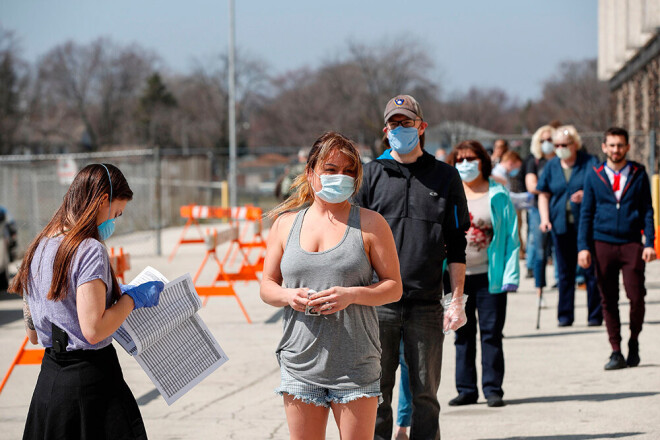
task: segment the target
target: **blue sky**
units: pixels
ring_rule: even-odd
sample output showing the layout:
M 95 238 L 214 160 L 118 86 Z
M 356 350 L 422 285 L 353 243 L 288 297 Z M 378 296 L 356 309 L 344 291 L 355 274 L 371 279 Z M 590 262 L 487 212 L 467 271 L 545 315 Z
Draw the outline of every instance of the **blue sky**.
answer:
M 305 66 L 316 67 L 325 60 L 341 57 L 349 40 L 373 45 L 403 37 L 419 42 L 436 64 L 435 78 L 446 92 L 463 91 L 471 86 L 499 87 L 521 100 L 540 97 L 542 81 L 552 75 L 561 61 L 597 57 L 597 0 L 567 0 L 537 1 L 524 0 L 424 1 L 413 2 L 382 0 L 377 1 L 345 0 L 322 2 L 311 0 L 236 0 L 236 42 L 240 49 L 267 62 L 274 74 Z M 214 55 L 226 50 L 228 38 L 228 2 L 224 0 L 116 0 L 103 2 L 75 0 L 1 0 L 0 5 L 0 23 L 6 29 L 14 31 L 20 42 L 24 58 L 32 62 L 57 44 L 70 40 L 86 44 L 102 35 L 122 44 L 137 43 L 158 53 L 170 72 L 188 72 L 198 60 L 207 61 Z

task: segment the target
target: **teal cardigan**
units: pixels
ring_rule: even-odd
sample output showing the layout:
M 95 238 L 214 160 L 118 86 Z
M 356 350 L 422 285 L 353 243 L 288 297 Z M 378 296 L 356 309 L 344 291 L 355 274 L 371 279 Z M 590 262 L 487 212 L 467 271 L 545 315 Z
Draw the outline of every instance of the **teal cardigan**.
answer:
M 520 244 L 518 230 L 517 214 L 505 187 L 489 178 L 489 189 L 490 211 L 493 228 L 493 238 L 487 250 L 488 258 L 488 268 L 489 292 L 493 294 L 517 290 L 520 276 L 519 267 L 519 258 Z

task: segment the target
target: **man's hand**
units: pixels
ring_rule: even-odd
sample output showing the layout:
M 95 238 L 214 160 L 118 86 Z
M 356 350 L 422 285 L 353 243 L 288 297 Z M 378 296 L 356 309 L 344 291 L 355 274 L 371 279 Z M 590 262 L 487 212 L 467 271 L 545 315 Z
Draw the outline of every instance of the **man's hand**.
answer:
M 642 259 L 647 263 L 649 263 L 657 258 L 656 252 L 655 252 L 654 248 L 650 247 L 645 247 L 643 250 L 642 255 Z
M 578 253 L 578 264 L 581 268 L 586 269 L 591 266 L 591 255 L 589 250 L 583 250 Z
M 464 294 L 458 297 L 452 297 L 452 294 L 446 294 L 441 301 L 444 309 L 443 318 L 443 332 L 446 336 L 452 330 L 456 331 L 468 321 L 465 313 L 465 305 L 469 296 Z

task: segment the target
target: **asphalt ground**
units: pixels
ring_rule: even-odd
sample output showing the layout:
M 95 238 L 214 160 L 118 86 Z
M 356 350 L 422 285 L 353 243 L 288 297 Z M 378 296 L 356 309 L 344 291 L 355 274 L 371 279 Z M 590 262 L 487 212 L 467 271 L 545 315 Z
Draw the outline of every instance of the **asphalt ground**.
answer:
M 558 439 L 582 440 L 620 438 L 660 439 L 660 263 L 656 261 L 646 266 L 647 303 L 645 324 L 640 339 L 641 366 L 617 371 L 603 371 L 610 354 L 605 327 L 587 327 L 586 292 L 579 289 L 576 294 L 576 321 L 572 327 L 558 328 L 556 318 L 557 290 L 552 288 L 545 293 L 546 308 L 542 309 L 540 330 L 535 330 L 537 303 L 532 280 L 522 278 L 519 293 L 509 294 L 504 344 L 506 369 L 504 385 L 506 407 L 488 408 L 482 395 L 476 405 L 449 407 L 446 403 L 455 396 L 453 335 L 447 338 L 444 345 L 443 377 L 438 395 L 441 405 L 440 423 L 443 439 L 470 440 Z M 233 297 L 212 297 L 200 313 L 229 357 L 229 361 L 171 406 L 167 405 L 137 363 L 116 344 L 124 375 L 140 406 L 149 437 L 155 439 L 288 439 L 288 431 L 281 398 L 273 392 L 279 381 L 279 370 L 274 351 L 281 334 L 280 312 L 259 299 L 258 282 L 238 282 L 235 287 L 253 322 L 248 324 Z M 194 276 L 204 256 L 204 245 L 196 244 L 182 246 L 171 263 L 163 256 L 149 256 L 145 249 L 154 249 L 153 234 L 138 233 L 113 237 L 108 242 L 108 246 L 121 246 L 132 256 L 127 282 L 148 264 L 172 279 L 189 271 Z M 21 437 L 29 404 L 40 366 L 18 365 L 0 395 L 0 439 L 16 439 Z M 0 292 L 0 374 L 4 375 L 24 337 L 20 298 Z M 624 342 L 627 348 L 629 307 L 622 287 L 620 306 Z M 181 231 L 181 227 L 163 231 L 163 252 L 169 254 Z M 218 270 L 211 261 L 200 277 L 200 283 L 210 283 Z M 327 439 L 340 439 L 331 416 L 327 431 Z M 550 266 L 547 274 L 551 283 L 554 278 Z M 218 249 L 219 256 L 224 255 L 226 245 Z

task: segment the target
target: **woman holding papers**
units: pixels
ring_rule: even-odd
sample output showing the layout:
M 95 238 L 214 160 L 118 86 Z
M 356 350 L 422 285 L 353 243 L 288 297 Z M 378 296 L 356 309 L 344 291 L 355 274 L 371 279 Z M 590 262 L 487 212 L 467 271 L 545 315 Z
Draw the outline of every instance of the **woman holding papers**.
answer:
M 134 308 L 157 305 L 163 282 L 151 282 L 136 286 L 120 286 L 113 271 L 103 242 L 113 233 L 115 219 L 121 215 L 133 194 L 120 170 L 111 164 L 92 164 L 82 169 L 76 176 L 55 215 L 29 246 L 21 267 L 8 291 L 23 295 L 26 331 L 31 342 L 46 347 L 41 369 L 28 414 L 23 439 L 63 438 L 90 439 L 116 438 L 129 439 L 146 439 L 146 432 L 136 401 L 123 378 L 111 337 Z
M 292 195 L 268 214 L 276 219 L 269 234 L 260 297 L 271 306 L 284 307 L 284 333 L 276 352 L 281 368 L 281 384 L 277 391 L 283 398 L 291 439 L 324 439 L 330 408 L 333 413 L 342 438 L 373 438 L 377 407 L 380 396 L 380 350 L 378 324 L 375 306 L 399 300 L 402 292 L 398 258 L 392 233 L 385 219 L 378 213 L 351 205 L 349 200 L 361 184 L 362 170 L 359 154 L 353 142 L 340 134 L 329 132 L 317 139 L 309 154 L 304 172 L 294 180 Z M 374 284 L 373 272 L 379 276 Z

